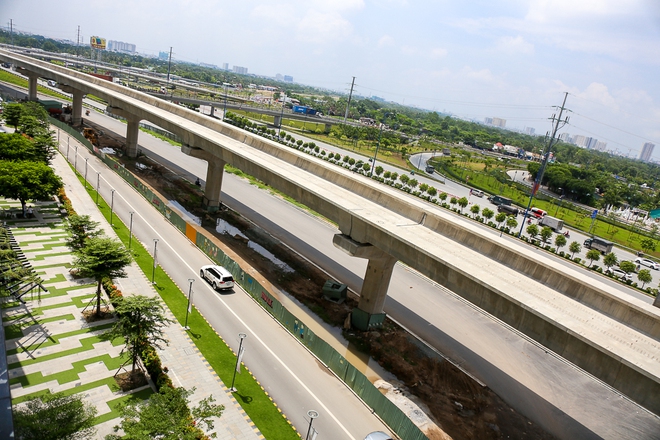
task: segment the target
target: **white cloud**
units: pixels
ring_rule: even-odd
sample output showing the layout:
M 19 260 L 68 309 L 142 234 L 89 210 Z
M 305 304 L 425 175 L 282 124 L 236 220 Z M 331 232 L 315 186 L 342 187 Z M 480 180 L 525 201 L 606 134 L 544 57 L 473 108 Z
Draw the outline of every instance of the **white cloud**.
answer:
M 500 38 L 496 41 L 495 48 L 498 53 L 503 53 L 509 55 L 513 55 L 520 54 L 529 55 L 534 54 L 534 45 L 527 42 L 525 40 L 522 36 L 519 35 L 515 37 L 507 36 Z
M 297 26 L 298 33 L 298 37 L 308 41 L 317 43 L 341 40 L 352 34 L 353 28 L 350 22 L 334 11 L 325 13 L 314 10 L 310 10 L 300 21 Z
M 393 46 L 394 44 L 394 38 L 388 35 L 383 35 L 378 41 L 377 46 L 378 48 L 389 47 Z

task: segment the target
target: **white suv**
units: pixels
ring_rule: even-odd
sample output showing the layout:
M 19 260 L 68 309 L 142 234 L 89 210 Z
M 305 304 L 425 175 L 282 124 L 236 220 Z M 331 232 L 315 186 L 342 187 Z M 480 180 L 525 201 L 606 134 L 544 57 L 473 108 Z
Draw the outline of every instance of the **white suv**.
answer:
M 215 290 L 226 290 L 234 287 L 234 280 L 232 274 L 228 270 L 221 266 L 213 265 L 207 265 L 200 268 L 200 277 L 210 283 Z

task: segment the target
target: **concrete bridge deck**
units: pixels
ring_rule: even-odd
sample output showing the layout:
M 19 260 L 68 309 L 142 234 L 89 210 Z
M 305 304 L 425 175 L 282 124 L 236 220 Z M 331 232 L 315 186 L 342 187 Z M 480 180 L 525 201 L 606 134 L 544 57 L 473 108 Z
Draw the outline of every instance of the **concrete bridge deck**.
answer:
M 660 310 L 621 293 L 601 282 L 585 281 L 582 269 L 567 269 L 550 257 L 528 257 L 524 244 L 506 245 L 488 236 L 470 221 L 456 217 L 434 205 L 410 198 L 394 189 L 321 160 L 179 107 L 131 90 L 55 66 L 41 65 L 35 61 L 0 52 L 0 58 L 20 63 L 40 75 L 45 73 L 61 82 L 106 99 L 110 105 L 129 112 L 137 119 L 146 119 L 180 136 L 187 144 L 204 150 L 222 162 L 227 162 L 273 186 L 336 222 L 343 233 L 359 243 L 369 243 L 460 295 L 604 381 L 655 413 L 660 415 Z

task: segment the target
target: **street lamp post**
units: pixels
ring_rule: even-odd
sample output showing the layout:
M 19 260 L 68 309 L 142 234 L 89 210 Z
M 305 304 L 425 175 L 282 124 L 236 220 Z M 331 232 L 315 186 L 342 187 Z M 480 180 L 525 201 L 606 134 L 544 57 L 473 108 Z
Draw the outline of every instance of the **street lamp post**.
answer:
M 237 356 L 236 365 L 233 375 L 232 382 L 230 389 L 231 392 L 235 392 L 238 390 L 234 386 L 235 383 L 236 373 L 240 371 L 240 365 L 244 351 L 243 344 L 244 339 L 248 336 L 244 333 L 239 333 L 239 337 L 240 339 L 238 352 Z
M 370 178 L 373 174 L 373 171 L 376 165 L 377 154 L 379 149 L 383 127 L 383 123 L 381 122 L 378 140 L 377 145 L 372 163 L 372 166 L 370 170 Z
M 68 162 L 69 159 L 69 150 L 70 144 L 69 146 L 70 137 L 67 137 L 67 151 L 66 156 Z
M 160 239 L 153 239 L 154 243 L 154 252 L 153 259 L 152 278 L 152 285 L 155 285 L 155 271 L 157 264 L 157 244 L 159 240 Z
M 192 289 L 193 283 L 195 280 L 191 278 L 192 279 L 188 279 L 189 285 L 188 304 L 186 314 L 184 329 L 189 330 L 188 322 L 188 318 L 189 314 L 191 311 L 191 304 L 193 291 Z
M 129 230 L 129 244 L 128 249 L 130 250 L 131 248 L 132 240 L 133 216 L 134 212 L 132 211 L 129 212 L 130 217 Z
M 76 144 L 75 149 L 74 165 L 74 169 L 77 174 L 77 159 L 78 155 L 77 153 L 78 147 Z
M 84 178 L 85 188 L 86 190 L 87 180 L 87 176 L 88 162 L 88 158 L 85 158 L 85 174 Z
M 310 434 L 312 431 L 312 427 L 313 421 L 317 418 L 318 418 L 319 414 L 317 411 L 313 410 L 309 410 L 307 413 L 310 419 L 307 433 L 305 439 L 305 440 L 309 440 L 310 438 Z M 315 438 L 315 434 L 314 436 L 313 434 L 312 439 Z
M 281 129 L 283 121 L 283 115 L 286 99 L 286 95 L 283 95 L 282 98 L 282 106 L 281 110 L 280 123 L 278 129 L 278 140 L 279 140 Z
M 562 188 L 557 188 L 562 191 L 562 193 L 558 199 L 557 208 L 555 213 L 555 217 L 557 216 L 559 208 L 560 208 L 563 198 L 564 197 L 563 190 Z
M 227 104 L 227 88 L 226 84 L 223 84 L 225 90 L 223 115 L 222 121 L 224 122 L 226 118 L 225 119 L 226 114 Z
M 111 203 L 110 222 L 112 228 L 113 226 L 113 215 L 114 203 L 114 199 L 115 189 L 111 189 Z
M 100 172 L 97 172 L 97 183 L 96 192 L 97 192 L 96 197 L 96 201 L 97 207 L 99 204 L 99 199 L 100 181 Z

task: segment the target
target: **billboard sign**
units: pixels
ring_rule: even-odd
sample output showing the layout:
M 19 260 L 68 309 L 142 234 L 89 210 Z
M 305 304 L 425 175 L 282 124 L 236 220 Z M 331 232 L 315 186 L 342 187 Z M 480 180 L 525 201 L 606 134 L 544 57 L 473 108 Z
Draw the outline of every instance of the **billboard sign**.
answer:
M 97 49 L 105 50 L 106 48 L 106 39 L 94 36 L 93 36 L 91 37 L 90 38 L 90 44 L 92 48 Z

